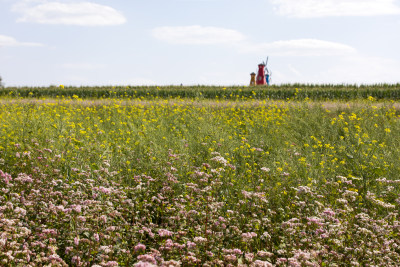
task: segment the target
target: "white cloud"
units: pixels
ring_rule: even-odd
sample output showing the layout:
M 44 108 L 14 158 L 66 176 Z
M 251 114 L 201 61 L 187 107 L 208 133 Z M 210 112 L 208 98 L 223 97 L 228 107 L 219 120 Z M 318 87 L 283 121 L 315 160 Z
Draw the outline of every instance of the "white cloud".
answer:
M 400 14 L 400 6 L 396 5 L 396 0 L 270 0 L 275 7 L 275 10 L 278 14 L 291 17 L 306 18 L 333 16 L 366 16 L 389 15 L 393 15 Z
M 160 27 L 153 29 L 152 34 L 155 38 L 169 43 L 176 44 L 214 44 L 233 43 L 242 41 L 245 38 L 243 34 L 237 31 L 229 29 L 214 27 L 205 27 L 196 25 L 194 26 L 168 27 Z
M 14 46 L 43 46 L 43 45 L 39 43 L 27 42 L 22 42 L 18 41 L 14 38 L 9 36 L 1 35 L 0 36 L 0 47 L 9 46 L 9 47 Z
M 241 51 L 246 52 L 262 53 L 275 56 L 320 56 L 343 55 L 350 54 L 356 51 L 350 46 L 344 44 L 333 42 L 326 41 L 315 39 L 297 39 L 295 40 L 275 41 L 275 42 L 256 44 L 243 44 L 241 50 Z
M 111 7 L 89 2 L 66 2 L 41 0 L 37 1 L 31 0 L 26 0 L 20 2 L 12 7 L 15 12 L 21 13 L 21 16 L 17 20 L 17 22 L 31 22 L 43 24 L 60 24 L 67 25 L 90 26 L 118 25 L 126 22 L 126 18 L 118 11 Z
M 245 35 L 235 30 L 215 27 L 193 26 L 181 26 L 179 27 L 159 27 L 152 30 L 152 34 L 156 39 L 173 44 L 207 45 L 218 44 L 226 44 L 236 48 L 240 51 L 246 53 L 261 53 L 273 56 L 320 56 L 343 55 L 353 54 L 356 50 L 350 46 L 340 43 L 314 39 L 301 39 L 277 41 L 266 43 L 254 43 L 247 41 Z
M 371 57 L 360 55 L 355 55 L 353 56 L 344 58 L 333 66 L 325 70 L 320 71 L 315 79 L 318 79 L 319 82 L 329 82 L 336 83 L 340 82 L 349 83 L 367 84 L 378 83 L 399 83 L 400 79 L 399 75 L 400 71 L 400 62 L 392 59 L 377 57 Z
M 312 64 L 307 64 L 302 60 L 294 58 L 289 59 L 283 63 L 277 68 L 273 68 L 273 83 L 279 84 L 284 83 L 308 83 L 325 84 L 329 83 L 334 84 L 365 84 L 388 83 L 400 83 L 400 78 L 398 74 L 400 71 L 400 62 L 395 60 L 381 57 L 374 57 L 356 53 L 346 57 L 331 57 L 316 59 L 313 60 Z

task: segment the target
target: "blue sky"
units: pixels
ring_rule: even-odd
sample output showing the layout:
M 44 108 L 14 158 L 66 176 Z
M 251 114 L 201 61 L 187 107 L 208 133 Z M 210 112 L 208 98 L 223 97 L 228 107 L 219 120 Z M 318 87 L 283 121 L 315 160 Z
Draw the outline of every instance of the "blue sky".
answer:
M 272 83 L 356 83 L 360 84 L 400 82 L 400 0 L 170 0 L 0 0 L 0 73 L 6 86 L 91 85 L 187 85 L 199 84 L 212 85 L 247 85 L 250 80 L 250 73 L 256 70 L 259 63 L 269 56 L 269 68 L 272 72 Z

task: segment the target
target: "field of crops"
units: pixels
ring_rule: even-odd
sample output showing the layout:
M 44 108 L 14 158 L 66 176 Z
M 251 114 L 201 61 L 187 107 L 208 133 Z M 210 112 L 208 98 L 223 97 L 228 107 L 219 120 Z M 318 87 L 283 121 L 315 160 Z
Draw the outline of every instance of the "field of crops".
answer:
M 163 87 L 153 86 L 149 87 L 139 86 L 113 86 L 91 87 L 66 87 L 62 86 L 39 87 L 35 88 L 29 87 L 11 87 L 0 89 L 0 96 L 25 97 L 48 97 L 57 98 L 78 96 L 80 98 L 139 98 L 143 99 L 166 98 L 210 99 L 231 100 L 267 99 L 282 100 L 292 99 L 303 100 L 347 100 L 366 99 L 369 97 L 373 97 L 378 100 L 395 100 L 400 99 L 400 84 L 395 84 L 359 85 L 309 85 L 295 84 L 293 85 L 284 85 L 264 87 L 241 87 L 237 86 L 229 87 L 205 86 L 167 86 Z
M 357 87 L 297 85 L 265 88 L 243 87 L 130 87 L 68 88 L 63 86 L 44 88 L 2 88 L 0 93 L 0 265 L 9 266 L 283 266 L 397 266 L 400 261 L 400 112 L 396 101 L 400 98 L 400 84 Z

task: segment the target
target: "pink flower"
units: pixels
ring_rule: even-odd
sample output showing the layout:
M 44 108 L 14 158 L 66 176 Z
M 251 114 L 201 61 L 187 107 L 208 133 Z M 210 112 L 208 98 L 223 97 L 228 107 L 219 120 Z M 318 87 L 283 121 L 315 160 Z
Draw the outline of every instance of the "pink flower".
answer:
M 254 254 L 252 253 L 245 253 L 245 258 L 248 262 L 252 262 L 254 258 Z
M 140 261 L 135 264 L 133 265 L 136 267 L 155 267 L 157 266 L 153 264 L 148 262 L 142 261 Z
M 258 251 L 257 254 L 258 257 L 265 258 L 269 258 L 273 256 L 274 254 L 270 252 L 264 251 Z
M 220 163 L 225 166 L 227 165 L 228 161 L 224 158 L 221 156 L 217 156 L 213 158 L 210 159 L 213 161 Z
M 115 261 L 110 261 L 106 263 L 105 266 L 107 267 L 111 267 L 118 266 L 118 263 Z
M 249 233 L 244 233 L 241 235 L 242 239 L 244 242 L 248 242 L 248 241 L 252 240 L 253 237 L 257 237 L 257 234 L 253 232 L 247 232 Z
M 163 237 L 168 236 L 168 237 L 173 235 L 173 232 L 170 231 L 165 229 L 160 229 L 159 228 L 158 233 L 160 236 L 161 237 Z
M 234 250 L 233 248 L 233 253 L 236 254 L 240 255 L 240 254 L 244 253 L 239 249 L 235 248 Z
M 234 263 L 235 261 L 236 263 L 237 257 L 234 255 L 225 255 L 224 257 L 225 261 Z
M 157 263 L 157 262 L 154 257 L 154 256 L 150 254 L 146 254 L 144 255 L 140 255 L 137 257 L 139 261 L 150 263 L 156 265 Z M 152 266 L 150 265 L 140 265 L 143 266 Z
M 107 194 L 111 193 L 111 189 L 110 188 L 106 188 L 102 186 L 100 186 L 99 189 L 102 193 Z
M 107 216 L 105 215 L 101 215 L 100 218 L 100 220 L 104 222 L 105 224 L 107 221 Z
M 0 170 L 0 176 L 7 185 L 12 179 L 11 175 L 7 173 L 5 173 Z
M 196 244 L 194 242 L 188 241 L 186 244 L 186 245 L 189 250 L 192 249 L 196 247 Z
M 207 241 L 207 239 L 202 237 L 195 237 L 194 240 L 195 243 L 206 243 Z
M 32 183 L 33 181 L 33 179 L 28 175 L 23 173 L 20 173 L 16 179 L 15 177 L 15 181 L 19 181 L 23 183 Z
M 78 266 L 81 264 L 81 260 L 79 256 L 74 256 L 71 261 L 73 261 L 71 262 Z
M 94 235 L 95 236 L 93 236 L 96 242 L 99 242 L 99 236 L 96 232 Z
M 75 237 L 74 239 L 74 243 L 77 247 L 78 246 L 80 241 L 79 237 Z
M 271 170 L 269 169 L 271 168 L 263 167 L 260 169 L 264 172 L 268 172 Z
M 253 262 L 251 266 L 258 267 L 270 267 L 274 266 L 270 263 L 266 261 L 257 260 Z
M 335 212 L 331 209 L 330 208 L 326 208 L 323 212 L 325 213 L 323 214 L 326 214 L 330 216 L 335 216 Z
M 145 251 L 146 247 L 144 244 L 138 243 L 134 248 L 135 252 L 141 251 Z
M 81 206 L 79 205 L 72 205 L 73 210 L 77 212 L 77 213 L 81 213 Z

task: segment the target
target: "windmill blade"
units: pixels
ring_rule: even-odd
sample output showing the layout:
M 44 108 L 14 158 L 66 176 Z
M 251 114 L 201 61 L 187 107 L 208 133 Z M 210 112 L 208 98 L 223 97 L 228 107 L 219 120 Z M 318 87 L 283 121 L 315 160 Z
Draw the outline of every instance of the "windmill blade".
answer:
M 269 70 L 267 67 L 269 57 L 267 56 L 265 63 L 265 70 L 268 75 L 270 71 Z

